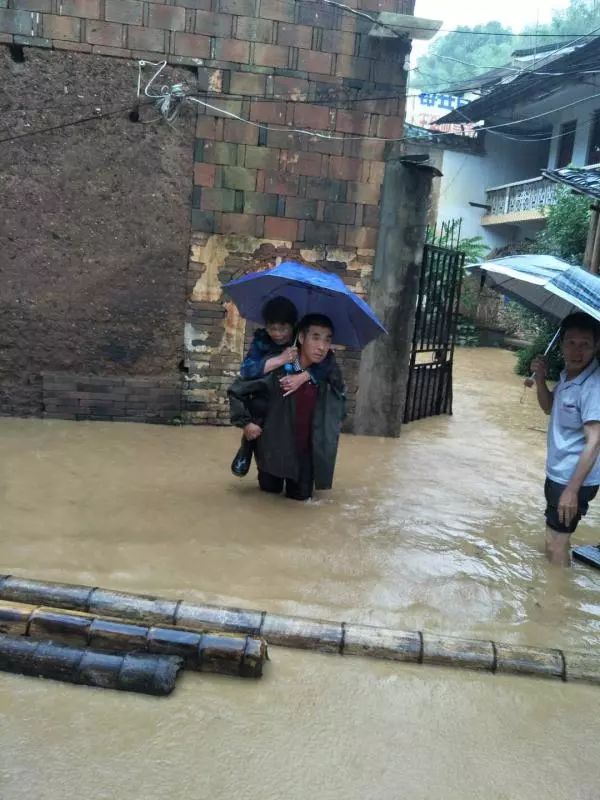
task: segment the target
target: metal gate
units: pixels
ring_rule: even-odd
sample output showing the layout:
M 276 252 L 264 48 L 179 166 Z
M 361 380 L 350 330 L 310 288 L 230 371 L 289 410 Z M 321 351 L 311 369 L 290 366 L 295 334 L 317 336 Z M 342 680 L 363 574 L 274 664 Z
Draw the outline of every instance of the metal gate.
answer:
M 452 369 L 465 255 L 456 249 L 429 244 L 424 249 L 407 391 L 404 423 L 432 416 L 452 413 Z

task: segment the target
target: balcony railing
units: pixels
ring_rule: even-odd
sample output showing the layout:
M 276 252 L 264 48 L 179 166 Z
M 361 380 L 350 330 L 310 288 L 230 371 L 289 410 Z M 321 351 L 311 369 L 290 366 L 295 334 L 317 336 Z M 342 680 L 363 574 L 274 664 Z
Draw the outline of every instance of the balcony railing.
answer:
M 557 184 L 545 177 L 541 176 L 535 178 L 504 185 L 486 190 L 486 202 L 490 209 L 484 217 L 484 221 L 490 217 L 501 217 L 515 214 L 524 219 L 528 216 L 527 212 L 532 212 L 532 218 L 540 218 L 547 207 L 553 205 L 556 199 Z

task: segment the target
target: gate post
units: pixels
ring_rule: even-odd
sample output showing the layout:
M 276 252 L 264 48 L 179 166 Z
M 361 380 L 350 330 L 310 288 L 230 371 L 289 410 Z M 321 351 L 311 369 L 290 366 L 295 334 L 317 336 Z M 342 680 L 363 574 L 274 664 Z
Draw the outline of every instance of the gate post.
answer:
M 369 299 L 372 307 L 387 329 L 389 335 L 380 337 L 366 347 L 361 358 L 354 428 L 355 434 L 391 437 L 399 437 L 404 414 L 419 281 L 431 196 L 433 178 L 442 175 L 436 168 L 411 162 L 409 157 L 392 159 L 386 163 L 380 210 L 380 224 Z

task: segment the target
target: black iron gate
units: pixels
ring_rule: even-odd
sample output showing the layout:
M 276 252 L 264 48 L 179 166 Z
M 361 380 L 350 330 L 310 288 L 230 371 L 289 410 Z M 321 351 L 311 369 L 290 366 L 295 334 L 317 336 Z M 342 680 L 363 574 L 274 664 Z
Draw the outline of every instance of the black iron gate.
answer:
M 465 254 L 454 249 L 428 244 L 424 249 L 408 383 L 404 422 L 409 422 L 423 418 L 452 412 L 452 370 Z

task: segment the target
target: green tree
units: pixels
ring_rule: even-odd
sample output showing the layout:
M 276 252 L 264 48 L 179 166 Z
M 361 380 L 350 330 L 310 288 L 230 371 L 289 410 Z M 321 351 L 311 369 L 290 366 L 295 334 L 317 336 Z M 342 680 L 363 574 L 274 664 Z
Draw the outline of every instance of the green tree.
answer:
M 554 41 L 566 42 L 565 34 L 584 35 L 600 28 L 600 0 L 572 0 L 567 8 L 554 12 L 551 22 L 540 26 L 530 25 L 518 34 L 504 37 L 497 34 L 514 32 L 496 21 L 472 27 L 460 26 L 457 31 L 435 38 L 426 54 L 420 57 L 411 76 L 411 87 L 433 92 L 450 89 L 455 85 L 483 74 L 490 68 L 499 67 L 510 63 L 513 50 L 546 46 Z M 547 34 L 557 34 L 557 39 L 553 40 Z
M 550 254 L 579 265 L 583 260 L 588 233 L 590 214 L 590 198 L 584 196 L 572 194 L 566 187 L 561 187 L 557 193 L 557 200 L 550 208 L 547 215 L 546 225 L 536 238 L 535 245 L 537 252 Z
M 539 33 L 551 34 L 555 33 L 561 35 L 556 41 L 565 41 L 564 34 L 571 34 L 584 35 L 600 27 L 600 2 L 596 0 L 571 0 L 570 4 L 564 10 L 555 11 L 550 23 L 539 27 L 529 26 L 525 31 L 532 34 Z M 553 40 L 545 37 L 547 43 Z
M 515 39 L 510 36 L 498 36 L 498 34 L 513 32 L 495 20 L 484 24 L 472 27 L 460 26 L 457 33 L 452 32 L 434 41 L 430 52 L 420 57 L 417 63 L 417 69 L 411 74 L 414 87 L 434 91 L 442 91 L 450 88 L 454 85 L 481 74 L 491 67 L 501 66 L 509 61 L 511 53 L 515 48 Z
M 557 201 L 549 210 L 545 227 L 537 236 L 531 251 L 546 254 L 550 254 L 571 262 L 581 264 L 587 240 L 590 213 L 589 209 L 590 199 L 584 196 L 574 195 L 565 187 L 558 190 Z M 538 319 L 539 333 L 530 347 L 518 351 L 515 371 L 521 375 L 529 374 L 530 364 L 534 357 L 545 351 L 554 333 L 556 324 Z M 557 379 L 563 365 L 559 349 L 555 346 L 548 357 L 550 379 Z

